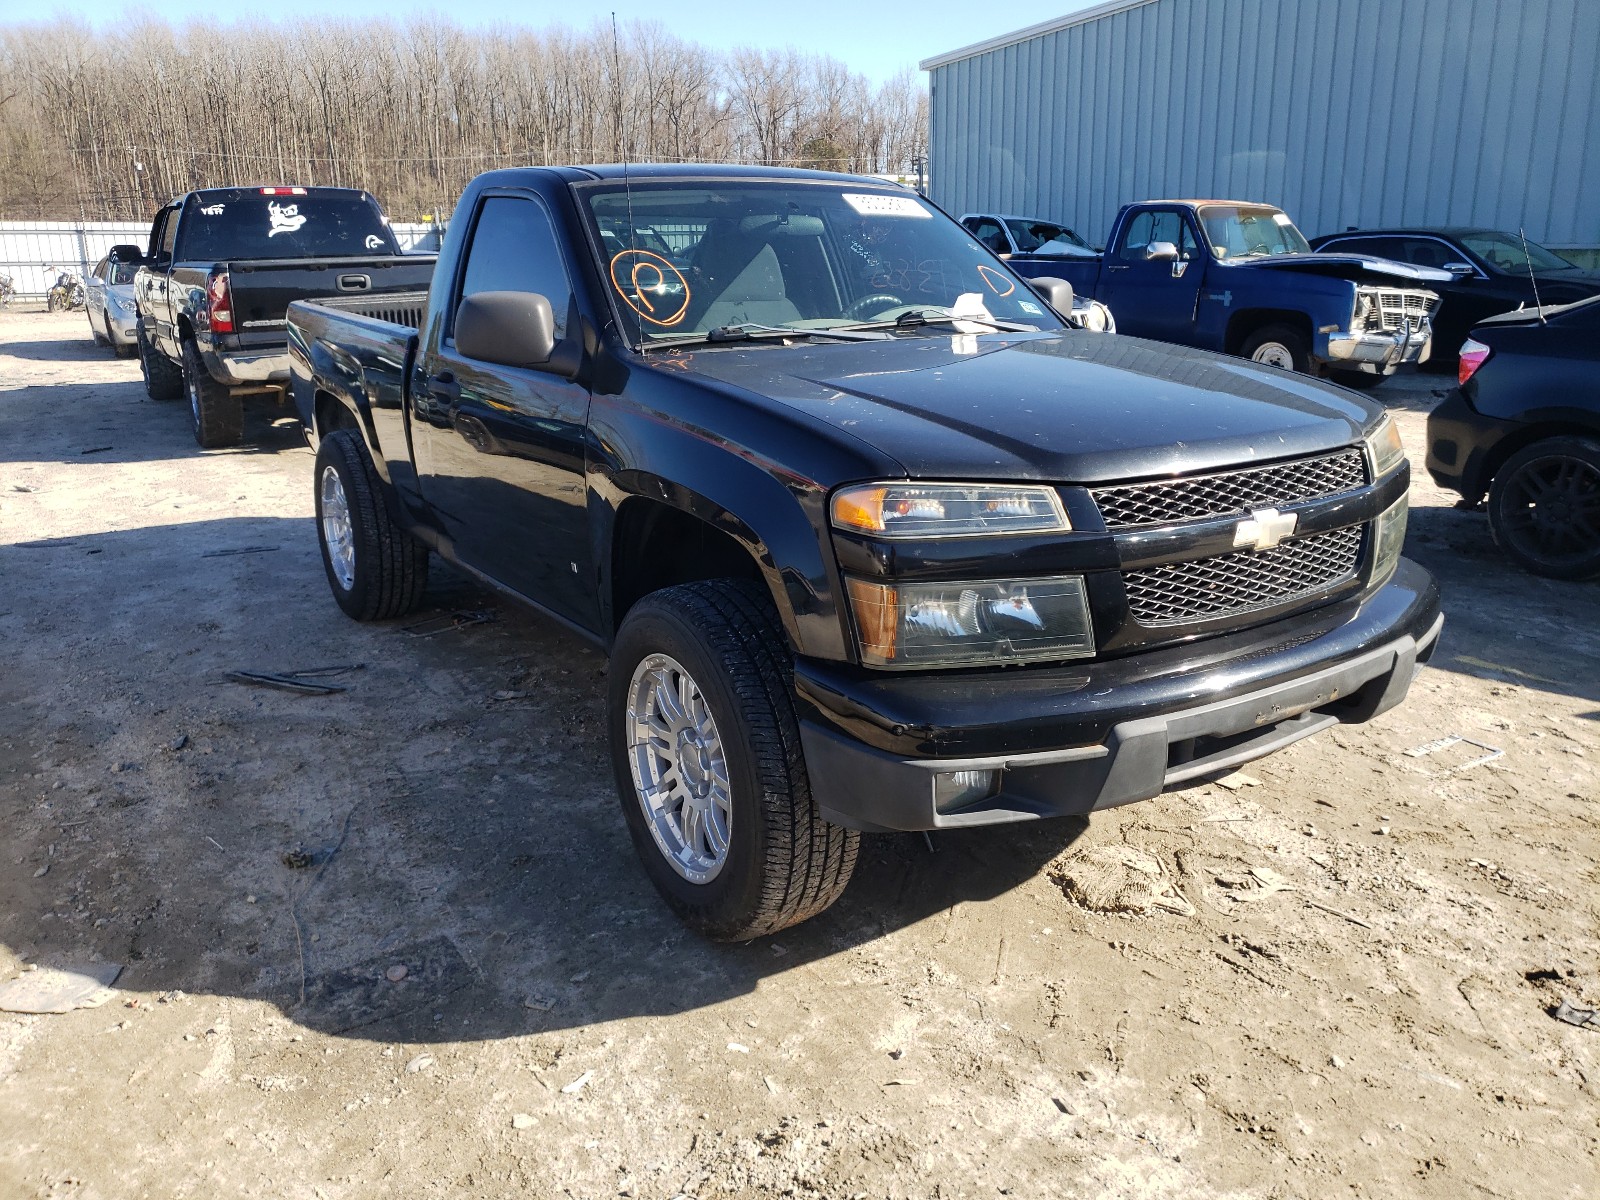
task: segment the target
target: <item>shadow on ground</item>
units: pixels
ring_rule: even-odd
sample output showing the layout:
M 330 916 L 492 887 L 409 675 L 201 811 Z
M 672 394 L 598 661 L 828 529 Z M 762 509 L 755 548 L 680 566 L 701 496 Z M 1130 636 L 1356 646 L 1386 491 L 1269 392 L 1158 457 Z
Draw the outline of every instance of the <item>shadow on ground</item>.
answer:
M 1029 879 L 1085 829 L 1084 821 L 1058 820 L 1006 828 L 865 839 L 853 883 L 831 911 L 799 928 L 747 945 L 714 945 L 684 930 L 648 885 L 624 829 L 604 743 L 604 657 L 570 634 L 486 594 L 445 568 L 434 571 L 424 610 L 402 621 L 363 626 L 345 618 L 328 597 L 311 519 L 236 518 L 0 547 L 0 639 L 19 649 L 0 683 L 11 733 L 0 745 L 0 814 L 19 864 L 0 878 L 0 943 L 44 963 L 88 955 L 127 964 L 119 986 L 138 992 L 184 991 L 270 1000 L 292 1020 L 319 1031 L 381 1041 L 476 1040 L 712 1006 L 755 991 L 763 980 L 867 945 L 887 933 L 1003 894 Z M 228 679 L 230 669 L 279 672 L 335 666 L 344 692 L 314 697 L 252 687 Z M 449 614 L 485 611 L 496 619 L 453 627 Z

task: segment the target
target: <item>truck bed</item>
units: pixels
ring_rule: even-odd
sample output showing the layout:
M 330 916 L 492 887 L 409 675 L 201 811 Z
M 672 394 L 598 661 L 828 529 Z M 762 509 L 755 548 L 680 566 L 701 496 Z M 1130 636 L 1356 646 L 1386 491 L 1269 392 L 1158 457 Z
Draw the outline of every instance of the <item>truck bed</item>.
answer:
M 418 330 L 426 312 L 428 293 L 424 289 L 375 295 L 350 295 L 292 302 L 288 312 L 290 355 L 309 362 L 312 343 L 335 352 L 343 375 L 366 393 L 374 409 L 374 450 L 383 456 L 390 442 L 403 448 L 405 435 L 399 413 L 404 404 L 405 374 L 415 352 Z M 313 429 L 317 398 L 307 381 L 297 373 L 291 387 L 294 405 L 306 429 Z

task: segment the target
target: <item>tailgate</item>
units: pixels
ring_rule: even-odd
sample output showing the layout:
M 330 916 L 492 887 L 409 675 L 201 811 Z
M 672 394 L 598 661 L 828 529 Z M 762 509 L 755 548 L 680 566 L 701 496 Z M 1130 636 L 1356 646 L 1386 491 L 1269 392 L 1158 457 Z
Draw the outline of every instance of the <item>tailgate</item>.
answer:
M 230 261 L 227 265 L 239 347 L 248 348 L 285 343 L 287 310 L 292 301 L 324 297 L 356 297 L 387 293 L 426 291 L 431 282 L 436 255 L 387 255 L 383 256 L 304 259 Z

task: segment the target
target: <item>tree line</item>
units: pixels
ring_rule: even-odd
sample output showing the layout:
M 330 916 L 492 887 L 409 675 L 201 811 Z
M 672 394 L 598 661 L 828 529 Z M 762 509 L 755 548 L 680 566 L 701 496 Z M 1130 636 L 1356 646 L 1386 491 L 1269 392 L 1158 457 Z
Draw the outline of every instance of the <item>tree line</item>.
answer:
M 0 219 L 74 220 L 148 217 L 166 200 L 191 188 L 229 184 L 277 183 L 358 186 L 373 192 L 397 221 L 449 213 L 465 182 L 483 170 L 512 165 L 630 161 L 741 162 L 911 176 L 926 150 L 927 96 L 910 69 L 877 86 L 833 58 L 756 47 L 716 53 L 651 21 L 573 29 L 466 29 L 434 16 L 418 20 L 225 25 L 198 21 L 178 27 L 152 20 L 97 31 L 69 18 L 0 30 Z

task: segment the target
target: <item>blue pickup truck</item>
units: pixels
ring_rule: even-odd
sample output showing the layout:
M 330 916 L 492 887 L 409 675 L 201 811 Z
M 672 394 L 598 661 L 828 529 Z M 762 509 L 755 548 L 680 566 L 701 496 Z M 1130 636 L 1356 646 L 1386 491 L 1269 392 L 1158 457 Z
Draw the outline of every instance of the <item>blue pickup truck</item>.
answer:
M 1070 283 L 1076 296 L 1093 298 L 1110 308 L 1122 333 L 1228 353 L 1303 373 L 1323 373 L 1345 386 L 1373 387 L 1403 364 L 1426 361 L 1431 348 L 1431 320 L 1440 298 L 1428 285 L 1450 281 L 1447 273 L 1360 254 L 1315 254 L 1285 212 L 1268 205 L 1235 201 L 1161 200 L 1125 205 L 1116 217 L 1103 255 L 1020 251 L 1004 256 L 1014 271 L 1028 278 L 1057 277 Z M 984 214 L 970 214 L 962 219 L 970 232 L 987 219 Z

